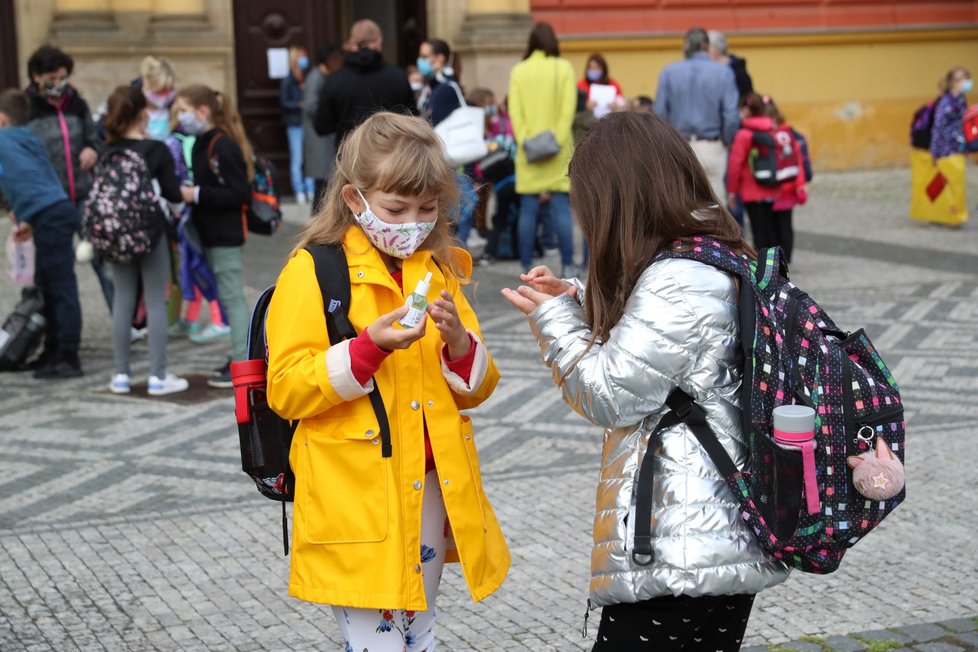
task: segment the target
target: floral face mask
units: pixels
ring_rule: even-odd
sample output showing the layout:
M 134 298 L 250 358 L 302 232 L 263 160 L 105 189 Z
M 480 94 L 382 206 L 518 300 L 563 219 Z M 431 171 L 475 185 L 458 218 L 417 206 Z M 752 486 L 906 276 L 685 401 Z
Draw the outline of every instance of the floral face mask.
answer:
M 409 257 L 418 249 L 434 228 L 436 220 L 429 222 L 388 223 L 380 219 L 370 208 L 362 192 L 358 188 L 357 191 L 364 203 L 365 209 L 360 215 L 353 213 L 357 222 L 376 248 L 396 258 L 405 259 Z

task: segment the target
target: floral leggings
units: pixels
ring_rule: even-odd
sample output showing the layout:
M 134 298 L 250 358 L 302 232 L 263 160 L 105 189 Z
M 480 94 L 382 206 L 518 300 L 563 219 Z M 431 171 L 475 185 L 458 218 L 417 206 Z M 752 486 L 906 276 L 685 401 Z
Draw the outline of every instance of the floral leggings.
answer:
M 434 624 L 436 619 L 436 599 L 440 584 L 450 529 L 436 470 L 426 474 L 423 500 L 420 559 L 422 566 L 423 580 L 428 607 L 427 611 L 411 611 L 391 609 L 370 609 L 333 606 L 332 610 L 346 643 L 346 652 L 433 652 L 435 648 Z

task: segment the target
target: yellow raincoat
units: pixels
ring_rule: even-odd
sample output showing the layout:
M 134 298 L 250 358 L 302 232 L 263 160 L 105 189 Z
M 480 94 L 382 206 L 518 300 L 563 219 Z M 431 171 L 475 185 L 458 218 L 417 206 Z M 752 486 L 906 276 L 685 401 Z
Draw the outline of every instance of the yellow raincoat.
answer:
M 428 271 L 432 273 L 429 300 L 434 300 L 444 288 L 453 295 L 462 323 L 476 337 L 477 352 L 468 384 L 441 364 L 442 339 L 431 321 L 422 339 L 388 357 L 365 388 L 352 376 L 347 342 L 330 347 L 322 300 L 311 255 L 303 250 L 289 260 L 280 274 L 266 320 L 268 347 L 268 402 L 281 417 L 301 420 L 293 439 L 290 460 L 296 478 L 289 594 L 306 601 L 361 608 L 426 610 L 420 555 L 421 514 L 425 465 L 424 427 L 426 422 L 455 546 L 448 554 L 449 561 L 459 561 L 473 600 L 480 601 L 500 586 L 511 564 L 507 545 L 483 489 L 471 421 L 458 410 L 475 407 L 491 394 L 500 376 L 482 341 L 476 317 L 455 279 L 446 279 L 429 252 L 421 250 L 403 262 L 403 285 L 410 292 Z M 379 254 L 359 228 L 351 227 L 343 240 L 352 284 L 349 318 L 358 332 L 404 303 L 405 297 L 387 270 Z M 393 457 L 382 458 L 378 423 L 367 395 L 374 381 L 379 385 L 390 423 Z M 456 252 L 471 269 L 471 260 L 462 249 Z

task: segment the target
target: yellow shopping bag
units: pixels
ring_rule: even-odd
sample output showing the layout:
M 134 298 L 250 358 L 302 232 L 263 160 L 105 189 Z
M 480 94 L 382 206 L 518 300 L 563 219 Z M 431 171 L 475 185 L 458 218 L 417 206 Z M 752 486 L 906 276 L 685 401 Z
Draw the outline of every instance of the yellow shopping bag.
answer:
M 911 163 L 912 185 L 910 215 L 912 219 L 957 226 L 965 222 L 968 215 L 965 191 L 965 157 L 962 153 L 940 158 L 935 163 L 928 151 L 915 149 L 912 153 Z

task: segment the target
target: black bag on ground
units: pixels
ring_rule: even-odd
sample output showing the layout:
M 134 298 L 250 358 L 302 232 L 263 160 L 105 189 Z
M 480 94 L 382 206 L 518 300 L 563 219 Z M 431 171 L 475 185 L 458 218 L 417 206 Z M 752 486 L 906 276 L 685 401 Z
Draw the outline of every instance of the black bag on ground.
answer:
M 285 503 L 294 501 L 295 477 L 289 463 L 290 444 L 299 421 L 290 422 L 274 412 L 267 403 L 267 342 L 265 328 L 266 313 L 275 289 L 274 284 L 260 295 L 253 310 L 250 323 L 247 360 L 232 362 L 231 371 L 235 393 L 235 414 L 238 427 L 243 471 L 252 478 L 262 496 L 282 502 L 283 544 L 286 556 L 289 550 L 287 517 Z M 331 346 L 358 334 L 347 316 L 351 293 L 348 264 L 341 245 L 310 245 L 307 249 L 313 258 L 324 307 L 324 312 Z M 381 455 L 389 458 L 392 454 L 390 428 L 380 391 L 376 384 L 369 397 L 377 418 L 381 435 Z
M 6 318 L 0 330 L 0 371 L 16 371 L 24 369 L 27 362 L 41 343 L 46 327 L 46 321 L 43 315 L 44 300 L 39 289 L 33 286 L 23 287 L 20 301 Z

